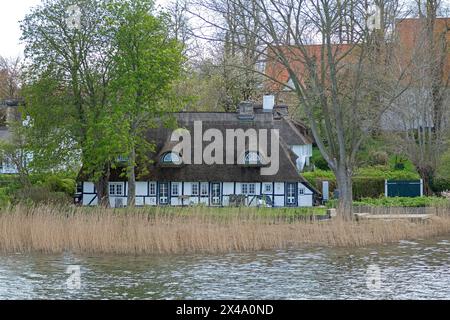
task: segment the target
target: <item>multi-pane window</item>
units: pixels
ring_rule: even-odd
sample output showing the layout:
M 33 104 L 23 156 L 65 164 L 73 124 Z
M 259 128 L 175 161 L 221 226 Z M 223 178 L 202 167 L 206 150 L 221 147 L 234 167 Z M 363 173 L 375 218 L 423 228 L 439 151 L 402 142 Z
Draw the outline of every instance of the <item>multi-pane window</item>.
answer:
M 191 188 L 191 194 L 196 196 L 197 194 L 198 196 L 198 183 L 192 183 Z
M 109 188 L 109 195 L 114 196 L 122 196 L 123 194 L 123 184 L 121 183 L 110 183 Z
M 201 195 L 208 195 L 208 183 L 201 183 Z
M 159 188 L 159 203 L 165 205 L 163 204 L 168 204 L 168 183 L 166 182 L 164 183 L 160 183 Z
M 266 193 L 272 193 L 272 184 L 270 183 L 265 183 L 263 189 L 265 194 Z
M 162 158 L 162 162 L 167 164 L 171 163 L 176 164 L 181 164 L 181 160 L 179 155 L 173 152 L 169 152 L 165 154 L 164 154 Z
M 299 188 L 299 194 L 302 195 L 304 194 L 304 188 Z
M 252 195 L 256 194 L 256 184 L 252 183 L 245 183 L 241 184 L 241 193 L 244 194 Z
M 261 159 L 259 153 L 257 152 L 249 151 L 248 153 L 247 151 L 244 157 L 244 163 L 248 165 L 249 164 L 259 164 L 261 163 Z
M 156 183 L 154 182 L 150 182 L 149 187 L 149 194 L 152 195 L 156 195 Z
M 287 186 L 287 204 L 290 205 L 294 205 L 296 201 L 296 187 L 294 183 L 288 183 Z
M 177 183 L 172 183 L 172 195 L 174 196 L 178 196 L 179 194 L 179 184 Z

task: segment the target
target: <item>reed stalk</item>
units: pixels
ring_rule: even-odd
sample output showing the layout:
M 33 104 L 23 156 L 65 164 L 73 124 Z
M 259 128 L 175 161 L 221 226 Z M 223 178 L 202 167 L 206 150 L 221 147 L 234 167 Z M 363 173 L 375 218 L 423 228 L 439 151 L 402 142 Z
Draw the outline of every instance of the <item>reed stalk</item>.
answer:
M 312 221 L 276 213 L 261 215 L 257 209 L 247 208 L 243 209 L 227 208 L 218 209 L 198 207 L 178 209 L 172 208 L 114 209 L 46 206 L 32 207 L 19 205 L 0 211 L 0 252 L 30 252 L 59 253 L 66 251 L 77 253 L 146 254 L 216 253 L 238 252 L 283 249 L 314 245 L 325 246 L 343 246 L 347 247 L 364 246 L 450 234 L 450 213 L 447 208 L 435 208 L 436 215 L 430 219 L 422 222 L 404 220 L 384 221 L 375 220 L 359 221 L 345 221 L 339 218 L 323 221 Z

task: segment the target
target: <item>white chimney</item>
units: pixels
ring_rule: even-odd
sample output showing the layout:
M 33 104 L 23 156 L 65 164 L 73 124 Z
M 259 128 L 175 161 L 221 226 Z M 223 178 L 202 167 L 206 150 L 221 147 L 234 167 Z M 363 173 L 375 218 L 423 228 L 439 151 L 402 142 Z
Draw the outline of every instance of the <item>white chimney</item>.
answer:
M 263 98 L 263 111 L 266 112 L 272 112 L 275 104 L 275 96 L 273 95 L 265 95 Z

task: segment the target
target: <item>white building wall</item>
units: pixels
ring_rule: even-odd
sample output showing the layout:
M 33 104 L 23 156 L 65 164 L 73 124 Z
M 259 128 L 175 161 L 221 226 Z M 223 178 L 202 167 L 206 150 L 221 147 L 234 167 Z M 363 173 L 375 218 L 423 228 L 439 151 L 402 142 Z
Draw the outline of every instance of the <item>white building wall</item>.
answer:
M 138 206 L 143 206 L 144 204 L 144 197 L 138 196 L 136 196 L 135 204 Z
M 312 191 L 305 185 L 301 183 L 298 183 L 298 206 L 301 207 L 308 207 L 313 206 L 313 191 Z M 300 191 L 303 190 L 303 193 Z
M 274 193 L 275 195 L 279 195 L 283 194 L 284 196 L 284 189 L 285 183 L 283 182 L 275 182 L 275 186 Z
M 151 206 L 155 206 L 157 205 L 157 201 L 156 197 L 146 197 L 145 200 L 144 204 L 147 205 Z
M 146 182 L 136 182 L 136 196 L 147 196 L 148 192 L 148 183 Z
M 184 182 L 184 193 L 182 194 L 187 195 L 192 195 L 192 184 L 195 182 Z
M 234 183 L 232 182 L 225 182 L 223 183 L 223 187 L 222 194 L 225 195 L 229 195 L 234 194 Z
M 178 182 L 179 188 L 179 196 L 172 195 L 172 187 L 170 190 L 169 204 L 173 206 L 202 204 L 209 205 L 209 196 L 204 196 L 192 195 L 192 184 L 196 182 Z M 148 182 L 136 182 L 136 205 L 141 206 L 145 205 L 154 206 L 158 204 L 157 196 L 148 196 Z M 285 182 L 271 183 L 273 191 L 265 193 L 263 188 L 263 194 L 274 195 L 272 200 L 275 207 L 283 207 L 285 204 Z M 298 207 L 313 206 L 313 191 L 309 189 L 306 185 L 298 182 Z M 236 182 L 236 192 L 234 192 L 234 182 L 224 182 L 222 185 L 222 206 L 229 206 L 229 195 L 236 194 L 242 194 L 242 182 Z M 83 185 L 83 205 L 88 205 L 92 201 L 91 205 L 97 205 L 98 202 L 94 193 L 95 188 L 93 182 L 85 182 Z M 127 200 L 126 194 L 128 194 L 127 182 L 120 182 L 123 187 L 124 196 L 110 196 L 110 203 L 111 207 L 116 207 L 116 199 L 122 199 L 122 206 L 126 206 Z M 265 183 L 254 183 L 255 187 L 255 194 L 247 196 L 247 205 L 254 206 L 258 204 L 258 200 L 253 197 L 261 195 L 261 189 Z M 182 201 L 181 195 L 190 196 Z M 201 190 L 199 187 L 199 194 Z
M 84 194 L 83 197 L 83 203 L 82 201 L 83 206 L 87 206 L 91 205 L 94 206 L 98 204 L 97 198 L 95 194 Z
M 283 207 L 284 205 L 285 197 L 283 196 L 274 196 L 274 206 L 277 207 Z
M 94 193 L 94 183 L 90 182 L 84 182 L 83 185 L 83 193 Z

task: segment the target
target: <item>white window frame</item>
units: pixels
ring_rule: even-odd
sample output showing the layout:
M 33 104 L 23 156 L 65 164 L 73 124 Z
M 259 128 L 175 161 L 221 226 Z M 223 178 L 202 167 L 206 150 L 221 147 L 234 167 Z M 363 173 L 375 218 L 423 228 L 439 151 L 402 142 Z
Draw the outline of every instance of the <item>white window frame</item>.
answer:
M 293 184 L 288 184 L 286 188 L 286 202 L 288 205 L 292 205 L 295 204 L 296 197 L 295 192 L 295 185 Z M 290 187 L 292 187 L 292 190 L 290 190 Z
M 179 196 L 180 194 L 180 184 L 177 182 L 173 182 L 171 185 L 171 195 L 174 196 Z M 175 191 L 177 192 L 174 192 Z
M 170 184 L 168 183 L 161 183 L 159 187 L 158 194 L 159 203 L 165 205 L 169 204 L 170 195 L 169 190 L 170 192 Z M 164 195 L 161 195 L 161 191 L 163 186 L 168 188 L 164 191 L 166 191 Z
M 272 183 L 264 183 L 263 186 L 263 193 L 266 194 L 271 194 L 273 192 Z
M 191 195 L 196 196 L 200 195 L 199 194 L 199 188 L 198 183 L 192 183 L 191 186 Z M 195 187 L 195 191 L 194 193 L 194 189 Z
M 112 196 L 124 196 L 124 190 L 123 183 L 117 182 L 110 182 L 109 185 L 109 195 Z M 120 192 L 118 191 L 120 188 Z
M 200 194 L 203 196 L 207 196 L 209 193 L 208 187 L 208 183 L 203 182 L 202 184 L 201 182 L 200 189 Z
M 248 184 L 246 183 L 242 183 L 241 186 L 241 193 L 246 195 L 247 193 L 248 195 Z
M 156 193 L 157 189 L 157 185 L 156 182 L 150 182 L 149 185 L 149 195 L 154 196 L 156 196 L 157 192 Z M 152 193 L 152 189 L 153 187 L 153 191 Z
M 299 195 L 304 195 L 305 193 L 305 189 L 303 187 L 299 187 L 299 193 L 298 191 Z
M 165 153 L 162 157 L 162 163 L 167 164 L 181 164 L 181 159 L 179 155 L 174 152 L 167 152 L 169 153 Z
M 258 151 L 249 151 L 245 153 L 244 158 L 244 163 L 247 165 L 252 165 L 261 164 L 261 157 Z
M 256 193 L 256 184 L 254 183 L 249 183 L 248 186 L 248 194 L 251 195 L 255 195 Z

